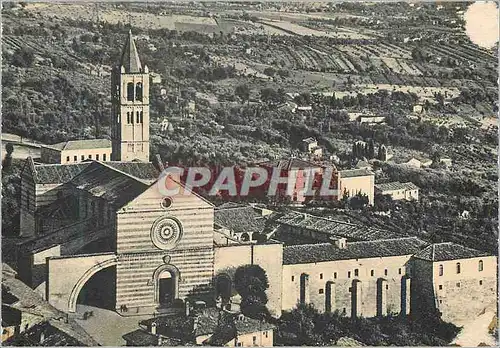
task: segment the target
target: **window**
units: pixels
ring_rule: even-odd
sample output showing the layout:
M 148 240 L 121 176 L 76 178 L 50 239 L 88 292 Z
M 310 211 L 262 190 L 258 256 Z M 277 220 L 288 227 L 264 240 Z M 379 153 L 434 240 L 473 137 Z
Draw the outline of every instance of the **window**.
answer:
M 320 273 L 319 278 L 322 279 L 323 279 L 323 273 Z
M 387 283 L 386 288 L 387 291 L 389 289 L 389 285 Z
M 141 101 L 143 100 L 143 89 L 141 81 L 136 84 L 136 87 L 135 94 L 136 100 Z
M 388 275 L 388 271 L 386 268 L 384 271 L 384 275 L 387 276 Z
M 92 159 L 92 155 L 90 153 L 88 156 L 89 159 Z
M 441 265 L 439 265 L 439 276 L 443 276 L 444 272 L 444 267 L 441 263 Z
M 75 154 L 74 159 L 75 163 L 77 160 L 77 156 Z
M 398 274 L 400 274 L 401 276 L 402 272 L 401 268 L 400 267 L 398 270 Z
M 323 294 L 324 293 L 324 289 L 319 289 L 319 294 Z
M 242 343 L 241 342 L 237 342 L 236 346 L 241 347 L 242 345 Z
M 482 285 L 483 283 L 483 281 L 481 279 L 479 282 L 479 285 Z
M 81 155 L 81 159 L 82 161 L 86 158 L 85 157 L 84 155 Z
M 439 285 L 439 290 L 442 290 L 443 288 L 443 286 L 441 285 Z
M 256 345 L 257 343 L 257 337 L 255 336 L 253 336 L 253 345 Z
M 459 262 L 457 262 L 456 265 L 456 273 L 459 274 L 461 273 L 461 266 Z
M 127 112 L 127 124 L 130 124 L 131 123 L 131 119 L 130 112 Z
M 127 101 L 134 101 L 134 84 L 133 82 L 129 82 L 128 84 L 127 82 Z
M 439 303 L 442 304 L 442 300 L 439 300 Z
M 96 160 L 99 160 L 99 154 L 96 154 Z
M 70 160 L 70 156 L 67 156 L 66 158 L 66 162 L 69 162 Z
M 370 274 L 371 272 L 371 276 L 374 276 L 374 270 L 371 270 Z
M 334 279 L 337 279 L 337 272 L 334 272 Z
M 268 331 L 265 331 L 264 334 L 267 339 L 268 337 Z
M 458 287 L 462 286 L 461 285 L 460 282 L 456 283 L 457 288 Z
M 134 152 L 134 144 L 128 144 L 127 148 L 128 150 L 128 152 Z
M 483 266 L 484 268 L 483 264 L 483 261 L 481 260 L 479 260 L 478 267 L 478 269 L 480 272 L 483 271 Z
M 106 154 L 103 154 L 103 161 L 106 161 Z
M 352 277 L 351 276 L 351 272 L 349 270 L 348 272 L 348 278 Z
M 291 281 L 294 282 L 294 276 L 291 276 Z
M 138 111 L 136 111 L 136 123 L 140 123 L 140 112 Z
M 346 308 L 344 307 L 342 311 L 343 314 L 346 314 Z
M 143 111 L 140 111 L 140 123 L 143 123 Z
M 359 271 L 360 270 L 356 269 L 354 270 L 354 274 L 356 277 L 359 276 Z

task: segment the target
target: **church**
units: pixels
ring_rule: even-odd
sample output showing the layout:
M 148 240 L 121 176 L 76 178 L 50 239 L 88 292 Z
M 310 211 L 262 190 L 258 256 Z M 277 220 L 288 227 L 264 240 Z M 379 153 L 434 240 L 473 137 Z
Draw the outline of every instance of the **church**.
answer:
M 68 313 L 74 313 L 88 283 L 99 283 L 99 273 L 106 288 L 100 288 L 100 297 L 107 295 L 106 308 L 131 313 L 151 314 L 186 301 L 215 302 L 215 281 L 229 269 L 248 264 L 257 264 L 265 270 L 269 280 L 268 309 L 276 316 L 300 303 L 312 303 L 322 311 L 339 311 L 352 316 L 373 316 L 391 313 L 409 313 L 421 305 L 442 308 L 452 321 L 457 312 L 475 314 L 486 301 L 496 301 L 496 256 L 456 245 L 429 244 L 415 237 L 392 235 L 385 232 L 299 213 L 291 213 L 274 220 L 276 228 L 267 235 L 267 241 L 256 243 L 252 235 L 262 233 L 262 221 L 268 218 L 269 212 L 256 213 L 251 207 L 234 204 L 218 207 L 195 193 L 183 194 L 187 188 L 173 178 L 170 184 L 179 186 L 181 194 L 166 198 L 158 188 L 158 181 L 164 167 L 158 155 L 150 162 L 149 68 L 142 64 L 131 32 L 129 32 L 119 64 L 113 69 L 111 80 L 111 158 L 88 153 L 96 141 L 80 141 L 73 149 L 75 158 L 58 154 L 60 163 L 39 163 L 27 157 L 21 175 L 21 236 L 25 238 L 17 247 L 18 276 L 56 308 Z M 272 236 L 281 232 L 292 238 L 306 237 L 316 241 L 288 247 Z M 445 296 L 443 285 L 458 296 L 455 303 Z M 463 301 L 471 293 L 482 301 Z

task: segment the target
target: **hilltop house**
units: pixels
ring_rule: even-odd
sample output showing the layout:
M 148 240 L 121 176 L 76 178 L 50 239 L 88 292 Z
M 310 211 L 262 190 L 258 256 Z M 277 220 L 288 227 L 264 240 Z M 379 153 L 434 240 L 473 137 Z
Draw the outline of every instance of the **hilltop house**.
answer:
M 384 195 L 389 195 L 394 200 L 418 200 L 419 188 L 414 184 L 410 182 L 403 183 L 397 182 L 391 182 L 389 183 L 375 184 L 375 192 Z
M 111 146 L 111 141 L 107 139 L 91 139 L 87 140 L 73 140 L 50 145 L 41 146 L 41 161 L 44 163 L 62 164 L 71 163 L 78 163 L 88 159 L 93 159 L 103 161 L 110 161 L 112 149 Z

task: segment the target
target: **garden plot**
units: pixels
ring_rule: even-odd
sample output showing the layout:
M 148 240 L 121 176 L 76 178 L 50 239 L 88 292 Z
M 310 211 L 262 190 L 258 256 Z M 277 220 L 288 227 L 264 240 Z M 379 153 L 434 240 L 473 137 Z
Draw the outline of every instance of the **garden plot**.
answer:
M 365 94 L 370 93 L 374 93 L 380 90 L 384 89 L 388 91 L 398 91 L 402 92 L 407 93 L 411 92 L 416 94 L 419 98 L 423 100 L 427 99 L 431 100 L 435 100 L 435 93 L 440 93 L 444 95 L 446 99 L 451 99 L 455 98 L 460 94 L 460 90 L 458 88 L 450 87 L 432 87 L 428 86 L 424 87 L 418 86 L 410 86 L 406 85 L 402 86 L 398 86 L 391 84 L 356 84 L 354 87 L 361 93 Z
M 267 27 L 275 28 L 283 30 L 285 34 L 292 35 L 309 36 L 324 36 L 334 38 L 357 39 L 371 39 L 368 36 L 360 34 L 356 32 L 339 32 L 325 31 L 314 29 L 286 21 L 278 20 L 272 21 L 263 20 L 259 22 L 263 24 Z
M 403 74 L 407 72 L 403 69 L 395 58 L 382 57 L 381 60 L 390 70 L 398 74 Z

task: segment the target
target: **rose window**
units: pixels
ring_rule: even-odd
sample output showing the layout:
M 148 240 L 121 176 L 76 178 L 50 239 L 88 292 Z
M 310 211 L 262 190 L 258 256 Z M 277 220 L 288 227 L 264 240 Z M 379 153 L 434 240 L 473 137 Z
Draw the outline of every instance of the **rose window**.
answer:
M 178 220 L 170 217 L 163 217 L 157 220 L 156 220 L 152 227 L 151 232 L 151 238 L 155 246 L 161 249 L 171 249 L 175 247 L 180 239 L 182 235 L 182 226 Z

